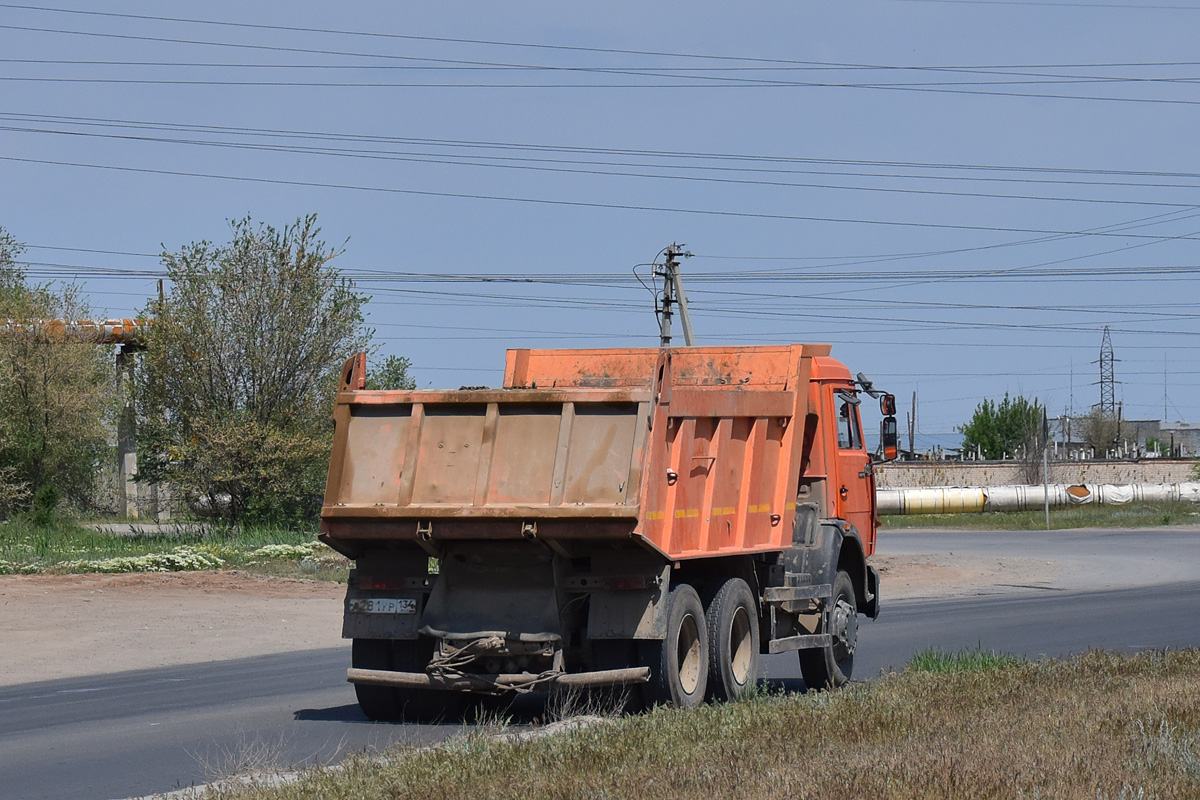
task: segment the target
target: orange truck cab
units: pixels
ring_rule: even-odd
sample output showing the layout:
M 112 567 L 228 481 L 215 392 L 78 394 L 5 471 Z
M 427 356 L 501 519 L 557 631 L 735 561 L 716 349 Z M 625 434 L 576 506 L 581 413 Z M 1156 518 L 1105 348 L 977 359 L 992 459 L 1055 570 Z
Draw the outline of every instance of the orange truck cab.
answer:
M 860 415 L 861 398 L 882 396 L 831 356 L 828 344 L 779 346 L 509 351 L 503 388 L 448 391 L 368 391 L 362 354 L 347 361 L 335 411 L 335 438 L 322 516 L 321 539 L 356 562 L 347 590 L 343 635 L 353 640 L 351 679 L 365 714 L 378 719 L 451 716 L 470 693 L 509 693 L 569 687 L 619 689 L 640 701 L 688 705 L 743 695 L 757 682 L 761 654 L 796 651 L 808 686 L 837 686 L 850 679 L 861 614 L 873 619 L 879 612 L 879 575 L 866 561 L 874 551 L 877 527 L 872 456 L 866 450 Z M 895 452 L 894 398 L 883 394 L 882 453 Z

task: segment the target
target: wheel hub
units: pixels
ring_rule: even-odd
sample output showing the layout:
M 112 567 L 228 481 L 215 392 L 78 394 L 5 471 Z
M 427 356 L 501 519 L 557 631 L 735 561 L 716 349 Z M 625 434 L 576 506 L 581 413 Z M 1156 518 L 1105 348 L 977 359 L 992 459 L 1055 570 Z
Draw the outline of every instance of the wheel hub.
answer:
M 704 667 L 700 631 L 700 627 L 696 619 L 689 614 L 681 622 L 678 638 L 677 660 L 679 681 L 684 691 L 690 695 L 695 694 L 700 684 L 702 673 Z
M 755 645 L 751 635 L 751 624 L 747 610 L 743 607 L 737 609 L 730 626 L 729 639 L 731 645 L 730 662 L 730 668 L 734 681 L 739 685 L 745 685 L 753 681 L 755 677 L 751 672 L 754 656 L 753 649 Z
M 839 659 L 852 655 L 856 649 L 858 624 L 854 608 L 840 597 L 832 609 L 831 618 L 831 633 L 835 649 L 838 653 Z

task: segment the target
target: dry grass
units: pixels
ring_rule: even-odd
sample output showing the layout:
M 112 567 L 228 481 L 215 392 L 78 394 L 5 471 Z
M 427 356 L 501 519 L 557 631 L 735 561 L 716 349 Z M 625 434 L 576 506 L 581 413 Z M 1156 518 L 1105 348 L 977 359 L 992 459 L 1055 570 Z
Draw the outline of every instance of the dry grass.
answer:
M 757 696 L 743 702 L 685 711 L 660 708 L 643 716 L 612 718 L 542 736 L 521 738 L 474 733 L 437 748 L 400 750 L 387 760 L 353 757 L 340 768 L 311 771 L 289 786 L 224 788 L 213 793 L 221 800 L 379 798 L 689 798 L 864 797 L 884 799 L 1059 798 L 1113 799 L 1200 798 L 1200 650 L 1124 657 L 1098 652 L 1067 661 L 1034 663 L 966 654 L 956 669 L 913 669 L 828 694 Z

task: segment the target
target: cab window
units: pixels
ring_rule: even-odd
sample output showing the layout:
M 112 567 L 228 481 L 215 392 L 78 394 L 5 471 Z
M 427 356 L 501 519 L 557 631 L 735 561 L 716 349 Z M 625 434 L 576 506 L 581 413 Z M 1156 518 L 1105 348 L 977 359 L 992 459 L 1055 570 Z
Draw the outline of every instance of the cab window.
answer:
M 859 425 L 857 405 L 844 400 L 840 400 L 838 415 L 838 449 L 864 449 L 861 437 L 861 430 Z

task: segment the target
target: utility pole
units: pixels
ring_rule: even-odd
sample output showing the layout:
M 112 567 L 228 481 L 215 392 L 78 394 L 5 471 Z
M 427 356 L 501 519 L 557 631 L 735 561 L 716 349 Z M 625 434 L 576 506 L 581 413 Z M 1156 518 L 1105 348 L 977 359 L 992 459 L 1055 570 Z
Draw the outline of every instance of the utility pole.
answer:
M 656 263 L 654 274 L 664 279 L 663 291 L 659 303 L 660 335 L 660 346 L 664 348 L 671 347 L 671 322 L 673 305 L 678 304 L 686 346 L 694 346 L 694 341 L 686 297 L 679 269 L 679 258 L 691 257 L 691 253 L 683 250 L 684 245 L 674 243 L 665 250 L 666 261 L 660 269 Z
M 1164 363 L 1163 372 L 1163 421 L 1165 425 L 1168 420 L 1168 415 L 1167 374 L 1167 358 L 1164 352 L 1163 359 Z
M 1047 411 L 1043 406 L 1042 435 L 1043 459 L 1043 481 L 1045 518 L 1046 530 L 1050 530 L 1050 518 L 1049 481 L 1049 429 Z
M 915 458 L 915 447 L 914 440 L 915 436 L 916 414 L 916 405 L 917 397 L 915 389 L 913 394 L 911 411 L 908 416 L 908 438 L 910 458 Z

